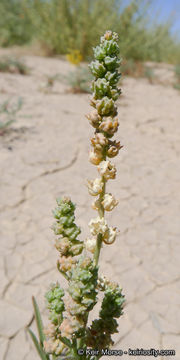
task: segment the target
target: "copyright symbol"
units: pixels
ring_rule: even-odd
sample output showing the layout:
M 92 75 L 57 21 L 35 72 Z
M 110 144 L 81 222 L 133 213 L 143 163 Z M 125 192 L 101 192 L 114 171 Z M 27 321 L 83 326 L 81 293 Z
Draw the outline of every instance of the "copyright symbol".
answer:
M 82 349 L 78 349 L 78 355 L 81 355 L 79 356 L 84 355 L 84 350 Z

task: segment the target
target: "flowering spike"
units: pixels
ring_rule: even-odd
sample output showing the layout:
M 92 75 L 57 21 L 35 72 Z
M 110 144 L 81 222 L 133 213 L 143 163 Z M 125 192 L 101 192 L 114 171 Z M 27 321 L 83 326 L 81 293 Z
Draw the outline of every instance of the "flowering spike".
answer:
M 87 347 L 98 350 L 98 360 L 102 355 L 101 350 L 110 347 L 113 343 L 111 335 L 117 332 L 118 323 L 116 319 L 122 315 L 124 300 L 121 288 L 116 284 L 109 281 L 103 277 L 98 277 L 98 266 L 99 256 L 102 244 L 110 245 L 115 242 L 118 232 L 115 228 L 109 226 L 105 218 L 105 211 L 112 211 L 118 203 L 114 196 L 110 193 L 106 193 L 106 182 L 116 177 L 116 167 L 109 159 L 115 157 L 121 148 L 120 142 L 111 139 L 118 129 L 117 107 L 115 103 L 119 96 L 121 91 L 117 86 L 120 76 L 118 69 L 120 64 L 117 34 L 110 31 L 106 31 L 99 44 L 94 50 L 95 61 L 90 64 L 90 68 L 94 77 L 92 84 L 93 95 L 91 99 L 91 105 L 94 109 L 87 117 L 95 132 L 91 140 L 92 148 L 89 155 L 89 159 L 92 164 L 97 166 L 99 177 L 88 181 L 87 186 L 90 195 L 96 198 L 92 206 L 98 212 L 98 216 L 90 220 L 89 224 L 91 236 L 83 242 L 76 238 L 82 232 L 75 222 L 75 206 L 69 198 L 65 197 L 57 199 L 57 206 L 53 213 L 55 220 L 53 227 L 56 236 L 55 246 L 60 255 L 57 264 L 58 269 L 68 282 L 67 296 L 58 283 L 53 284 L 45 296 L 49 314 L 50 324 L 43 331 L 40 347 L 44 356 L 49 360 L 49 355 L 54 359 L 59 358 L 59 354 L 63 358 L 78 360 L 82 359 L 93 360 L 94 356 L 86 354 Z M 87 326 L 89 313 L 97 302 L 98 291 L 104 291 L 104 296 L 99 314 L 99 319 L 93 320 L 91 325 Z M 87 256 L 86 251 L 91 252 L 91 257 Z M 78 349 L 82 349 L 84 353 L 78 353 Z
M 90 68 L 95 78 L 92 83 L 92 87 L 93 95 L 91 99 L 91 104 L 95 109 L 87 117 L 91 124 L 95 129 L 95 136 L 90 140 L 93 148 L 90 152 L 89 160 L 96 166 L 101 177 L 92 181 L 92 180 L 88 182 L 88 188 L 90 195 L 99 196 L 93 204 L 93 209 L 97 210 L 99 214 L 99 218 L 91 220 L 90 224 L 91 234 L 97 236 L 96 247 L 94 247 L 94 237 L 90 243 L 90 238 L 86 243 L 86 248 L 93 252 L 94 250 L 94 260 L 96 264 L 98 263 L 99 255 L 102 242 L 109 244 L 114 243 L 117 233 L 116 229 L 109 227 L 104 219 L 104 215 L 105 211 L 111 211 L 116 206 L 118 202 L 113 195 L 105 193 L 106 182 L 110 179 L 115 179 L 116 175 L 116 166 L 105 158 L 114 158 L 122 147 L 119 141 L 109 139 L 117 132 L 119 124 L 117 116 L 117 107 L 115 103 L 121 93 L 121 89 L 117 85 L 121 75 L 118 69 L 121 61 L 118 56 L 119 52 L 118 42 L 118 38 L 117 34 L 107 30 L 101 40 L 100 45 L 93 49 L 95 60 L 90 64 Z M 100 188 L 95 184 L 101 184 Z M 106 227 L 105 231 L 101 230 Z

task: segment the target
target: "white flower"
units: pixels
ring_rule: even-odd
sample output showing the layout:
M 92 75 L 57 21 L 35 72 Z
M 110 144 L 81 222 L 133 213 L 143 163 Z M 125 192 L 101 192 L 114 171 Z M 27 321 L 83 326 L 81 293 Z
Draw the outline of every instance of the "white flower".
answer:
M 88 119 L 91 125 L 95 128 L 97 128 L 99 125 L 100 120 L 101 122 L 101 117 L 99 115 L 97 110 L 93 110 L 91 113 L 86 116 Z
M 48 337 L 54 337 L 55 333 L 56 333 L 56 329 L 54 324 L 50 323 L 44 328 L 43 327 L 43 331 L 47 338 Z
M 107 211 L 111 211 L 118 203 L 118 202 L 112 194 L 108 193 L 104 195 L 104 201 L 103 199 L 102 204 L 105 210 Z
M 51 338 L 49 339 L 48 340 L 43 342 L 44 347 L 46 352 L 49 353 L 53 353 L 55 352 L 57 354 L 58 347 L 60 343 L 60 340 L 58 339 L 54 340 L 56 339 Z
M 85 246 L 86 250 L 87 250 L 93 253 L 95 252 L 96 242 L 96 238 L 87 238 L 85 241 Z
M 101 153 L 99 152 L 90 151 L 89 156 L 89 160 L 92 164 L 97 165 L 101 162 L 102 158 L 103 158 Z
M 108 180 L 109 179 L 114 179 L 116 175 L 116 168 L 114 164 L 113 164 L 109 161 L 103 161 L 99 164 L 98 169 L 99 173 L 103 176 Z
M 99 195 L 102 191 L 103 187 L 103 183 L 101 179 L 100 178 L 96 178 L 93 182 L 93 180 L 89 180 L 87 186 L 88 186 L 88 190 L 90 195 L 95 196 Z
M 107 285 L 109 285 L 110 281 L 103 275 L 102 275 L 98 278 L 97 283 L 97 285 L 99 289 L 99 290 L 104 291 Z
M 111 244 L 115 241 L 118 231 L 117 232 L 116 228 L 109 227 L 105 234 L 104 233 L 103 241 L 107 244 Z
M 101 133 L 96 133 L 94 137 L 95 138 L 91 138 L 91 142 L 95 149 L 100 150 L 105 146 L 108 145 L 108 139 Z
M 107 232 L 108 228 L 108 226 L 106 220 L 103 218 L 98 217 L 94 219 L 91 219 L 91 221 L 89 223 L 90 230 L 92 235 L 98 235 L 100 233 L 103 235 Z
M 95 210 L 99 210 L 99 209 L 101 205 L 100 206 L 101 203 L 99 199 L 95 200 L 92 204 L 92 208 Z

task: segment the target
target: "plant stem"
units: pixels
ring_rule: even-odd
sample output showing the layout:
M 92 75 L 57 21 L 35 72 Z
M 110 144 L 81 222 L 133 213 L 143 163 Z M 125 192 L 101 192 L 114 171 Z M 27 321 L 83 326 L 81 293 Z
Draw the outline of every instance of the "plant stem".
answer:
M 57 263 L 57 268 L 59 271 L 66 279 L 68 282 L 69 278 L 68 275 L 63 271 L 60 269 L 60 266 L 58 262 Z
M 99 197 L 99 206 L 98 213 L 100 218 L 103 218 L 104 216 L 104 208 L 102 204 L 103 198 L 104 198 L 105 190 L 106 181 L 104 177 L 102 175 L 103 188 L 101 193 Z M 100 232 L 97 237 L 96 247 L 94 257 L 95 265 L 97 265 L 98 264 L 100 252 L 102 244 L 102 235 Z

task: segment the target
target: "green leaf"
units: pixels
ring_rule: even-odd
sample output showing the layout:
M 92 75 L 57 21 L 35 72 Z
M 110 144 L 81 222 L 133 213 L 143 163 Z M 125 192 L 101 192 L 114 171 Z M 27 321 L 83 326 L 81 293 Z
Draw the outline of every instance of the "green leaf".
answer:
M 39 355 L 42 360 L 46 360 L 49 359 L 49 355 L 48 358 L 45 353 L 40 344 L 39 344 L 37 339 L 33 332 L 28 328 L 29 329 L 27 329 L 31 337 L 36 348 Z
M 45 339 L 45 337 L 43 331 L 43 325 L 40 313 L 39 308 L 36 301 L 34 297 L 32 297 L 32 299 L 35 315 L 36 322 L 38 330 L 39 338 L 39 339 L 41 346 L 43 346 L 43 342 Z
M 65 337 L 59 337 L 60 341 L 66 345 L 67 347 L 72 348 L 72 346 L 70 340 L 69 340 Z

